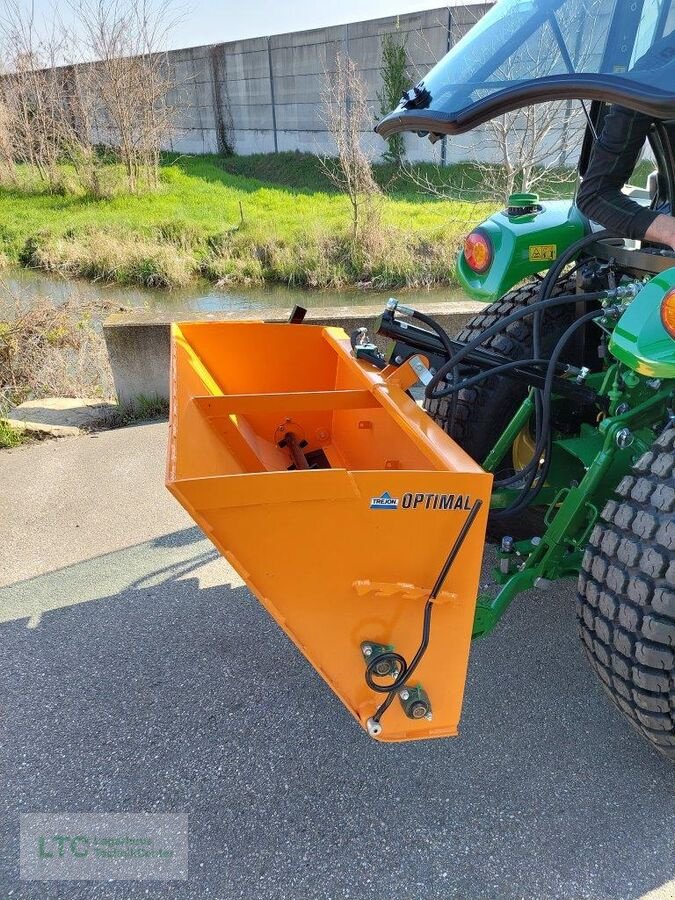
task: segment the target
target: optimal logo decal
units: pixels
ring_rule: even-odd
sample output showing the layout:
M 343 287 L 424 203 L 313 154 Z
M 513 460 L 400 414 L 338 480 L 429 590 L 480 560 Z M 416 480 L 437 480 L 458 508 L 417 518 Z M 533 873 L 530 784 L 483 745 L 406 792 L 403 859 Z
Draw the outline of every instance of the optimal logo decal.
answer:
M 384 492 L 381 496 L 372 498 L 370 504 L 370 509 L 379 510 L 414 509 L 423 508 L 427 510 L 470 510 L 473 506 L 473 501 L 470 495 L 458 494 L 418 493 L 405 493 L 401 499 L 393 497 L 388 492 Z

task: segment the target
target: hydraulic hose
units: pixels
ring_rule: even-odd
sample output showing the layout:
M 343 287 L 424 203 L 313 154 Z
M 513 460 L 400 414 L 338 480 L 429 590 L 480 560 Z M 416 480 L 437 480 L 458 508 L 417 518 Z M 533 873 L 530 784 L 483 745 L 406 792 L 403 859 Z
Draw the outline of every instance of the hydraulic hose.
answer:
M 413 310 L 412 317 L 426 325 L 437 335 L 449 356 L 451 356 L 453 352 L 453 347 L 447 334 L 443 328 L 429 316 L 417 310 Z
M 528 490 L 534 480 L 540 464 L 539 459 L 536 454 L 533 454 L 532 459 L 521 469 L 509 476 L 499 479 L 493 480 L 493 485 L 497 487 L 508 487 L 515 483 L 520 482 L 525 478 L 527 479 L 525 484 L 522 490 Z M 542 402 L 540 389 L 534 392 L 535 416 L 535 424 L 541 422 Z M 535 436 L 535 444 L 539 439 L 539 432 Z
M 575 242 L 562 253 L 548 271 L 542 282 L 539 295 L 540 301 L 548 298 L 565 267 L 580 252 L 586 247 L 599 240 L 614 239 L 620 236 L 606 229 L 585 236 Z M 541 356 L 541 330 L 543 314 L 538 311 L 533 321 L 533 355 Z
M 539 295 L 539 300 L 544 301 L 548 299 L 554 287 L 565 268 L 584 248 L 600 240 L 612 239 L 619 236 L 606 229 L 585 236 L 568 247 L 548 271 L 542 282 Z M 536 311 L 533 319 L 532 334 L 532 347 L 534 357 L 542 356 L 542 330 L 544 310 Z M 543 424 L 541 420 L 541 390 L 538 389 L 535 394 L 536 403 L 535 410 L 535 440 L 538 446 L 543 442 Z M 532 475 L 525 486 L 524 490 L 528 491 L 534 480 L 534 474 L 538 467 L 538 458 L 535 454 L 531 463 L 531 468 L 526 467 L 521 473 Z M 517 475 L 499 482 L 501 486 L 506 486 L 518 480 Z M 578 269 L 579 263 L 572 270 Z M 546 439 L 549 444 L 551 439 Z
M 472 386 L 491 376 L 504 373 L 525 363 L 532 365 L 547 364 L 542 358 L 541 334 L 544 311 L 553 307 L 569 303 L 593 303 L 606 297 L 606 291 L 549 297 L 564 268 L 586 247 L 598 241 L 619 237 L 607 229 L 585 236 L 573 244 L 559 257 L 543 279 L 538 301 L 511 314 L 484 331 L 454 354 L 444 331 L 429 317 L 417 312 L 414 316 L 427 325 L 438 335 L 448 353 L 449 359 L 432 378 L 425 391 L 427 399 L 451 398 L 451 423 L 454 416 L 459 391 Z M 558 360 L 569 339 L 578 329 L 602 313 L 595 310 L 579 318 L 565 333 L 557 344 L 548 363 L 545 386 L 535 392 L 535 430 L 536 450 L 530 463 L 514 475 L 495 481 L 495 485 L 503 487 L 525 480 L 520 500 L 506 510 L 496 512 L 491 515 L 508 514 L 526 507 L 538 493 L 545 480 L 545 474 L 539 463 L 543 453 L 545 472 L 549 469 L 551 452 L 550 415 L 552 385 Z M 533 316 L 533 359 L 513 361 L 458 381 L 458 367 L 466 356 L 488 338 L 502 331 L 514 322 L 529 315 Z M 452 373 L 452 381 L 440 390 L 435 390 L 442 381 L 447 382 Z M 539 478 L 534 494 L 532 488 L 539 472 Z
M 471 351 L 475 349 L 488 338 L 502 331 L 511 324 L 539 311 L 573 302 L 592 303 L 607 297 L 606 291 L 592 293 L 564 295 L 539 301 L 515 312 L 498 321 L 468 342 L 445 363 L 432 378 L 426 388 L 425 395 L 428 399 L 440 399 L 446 395 L 444 390 L 436 392 L 435 388 L 440 382 L 444 381 L 449 372 L 457 366 Z
M 429 316 L 415 309 L 412 314 L 413 318 L 425 324 L 438 336 L 446 351 L 448 358 L 452 356 L 454 349 L 444 329 Z M 457 408 L 457 396 L 455 392 L 452 397 L 450 404 L 450 412 L 449 419 L 450 431 L 454 430 Z
M 443 396 L 451 395 L 459 391 L 473 386 L 493 376 L 502 374 L 516 368 L 523 366 L 523 364 L 546 367 L 549 361 L 546 359 L 520 359 L 507 362 L 489 369 L 485 369 L 474 375 L 469 377 L 458 383 L 454 383 L 445 390 Z
M 586 247 L 601 240 L 616 239 L 620 238 L 621 236 L 606 229 L 604 229 L 585 236 L 572 244 L 557 258 L 555 262 L 548 271 L 542 282 L 540 290 L 540 299 L 547 299 L 553 286 L 556 282 L 567 264 L 582 250 Z
M 490 514 L 498 519 L 506 515 L 511 516 L 520 512 L 532 503 L 544 485 L 551 461 L 551 437 L 550 424 L 552 389 L 556 365 L 565 347 L 576 331 L 588 322 L 607 314 L 607 309 L 589 311 L 570 325 L 560 338 L 552 352 L 547 371 L 545 385 L 542 391 L 541 432 L 538 438 L 531 463 L 527 466 L 535 465 L 535 472 L 528 481 L 516 502 L 502 510 L 497 510 Z M 543 454 L 544 462 L 539 470 L 539 463 Z M 538 469 L 537 483 L 533 486 Z M 522 477 L 524 469 L 518 474 Z

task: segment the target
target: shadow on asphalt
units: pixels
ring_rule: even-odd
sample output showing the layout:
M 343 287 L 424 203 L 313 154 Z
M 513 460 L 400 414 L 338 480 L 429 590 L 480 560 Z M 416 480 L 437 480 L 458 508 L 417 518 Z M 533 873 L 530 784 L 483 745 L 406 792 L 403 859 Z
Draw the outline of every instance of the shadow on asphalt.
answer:
M 650 750 L 611 707 L 583 662 L 574 631 L 571 587 L 553 594 L 530 594 L 518 601 L 498 632 L 474 645 L 460 739 L 380 746 L 367 737 L 244 587 L 200 586 L 199 569 L 215 555 L 196 529 L 189 530 L 31 580 L 29 593 L 48 594 L 51 583 L 107 582 L 124 573 L 126 586 L 115 593 L 43 611 L 38 628 L 27 628 L 25 618 L 0 625 L 0 766 L 9 789 L 2 791 L 0 896 L 18 890 L 18 814 L 25 811 L 182 812 L 189 814 L 190 872 L 188 883 L 22 883 L 21 897 L 46 897 L 307 898 L 636 898 L 663 886 L 662 898 L 672 896 L 665 885 L 675 876 L 673 770 Z

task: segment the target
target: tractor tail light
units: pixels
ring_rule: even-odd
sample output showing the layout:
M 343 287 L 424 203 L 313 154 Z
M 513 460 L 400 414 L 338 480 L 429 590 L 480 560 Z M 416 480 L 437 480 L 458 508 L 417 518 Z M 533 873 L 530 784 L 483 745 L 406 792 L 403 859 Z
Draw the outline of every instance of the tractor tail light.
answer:
M 465 240 L 463 253 L 466 262 L 470 269 L 478 274 L 482 274 L 488 270 L 493 260 L 493 249 L 492 244 L 488 236 L 481 231 L 473 231 Z
M 675 289 L 671 289 L 664 297 L 661 304 L 661 319 L 664 327 L 670 336 L 675 339 Z

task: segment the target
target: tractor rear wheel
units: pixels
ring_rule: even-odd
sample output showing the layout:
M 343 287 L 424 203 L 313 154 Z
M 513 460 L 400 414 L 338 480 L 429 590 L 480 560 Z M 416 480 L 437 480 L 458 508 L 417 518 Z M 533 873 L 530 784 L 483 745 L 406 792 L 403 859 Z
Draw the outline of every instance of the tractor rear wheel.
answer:
M 587 657 L 606 691 L 635 728 L 643 734 L 660 753 L 675 762 L 675 427 L 670 427 L 637 462 L 632 472 L 621 481 L 616 490 L 619 499 L 608 501 L 602 513 L 602 522 L 596 525 L 584 556 L 578 587 L 577 612 L 580 634 Z
M 527 395 L 527 387 L 524 383 L 500 376 L 492 376 L 474 387 L 458 392 L 454 418 L 450 399 L 425 400 L 425 410 L 476 462 L 482 463 Z M 470 320 L 457 336 L 458 341 L 470 341 L 502 318 L 537 301 L 541 287 L 540 282 L 533 282 L 512 290 Z M 532 317 L 527 317 L 509 325 L 505 330 L 486 340 L 482 346 L 514 360 L 532 357 Z M 489 538 L 497 539 L 506 534 L 522 540 L 543 533 L 543 509 L 528 509 L 523 513 L 489 523 Z M 574 304 L 552 308 L 544 314 L 542 326 L 542 348 L 544 357 L 548 354 L 574 319 Z M 527 451 L 527 436 L 508 452 L 495 474 L 502 477 L 514 472 L 514 459 L 521 466 L 523 453 Z M 568 278 L 555 285 L 553 296 L 575 293 L 576 288 L 575 278 Z

